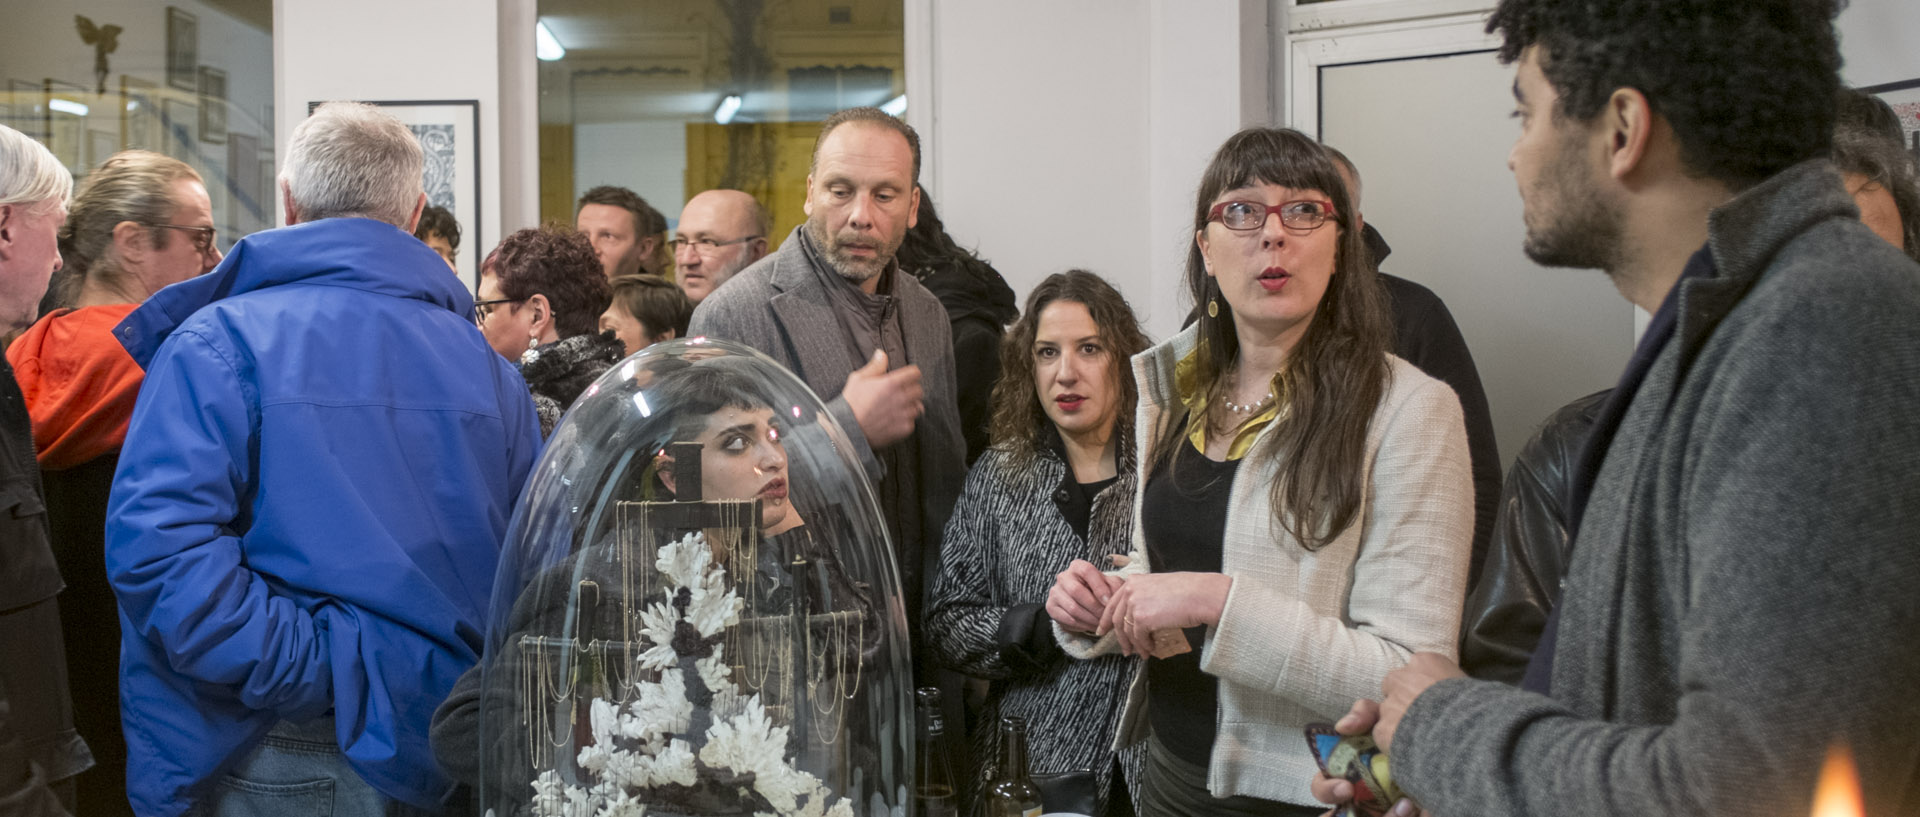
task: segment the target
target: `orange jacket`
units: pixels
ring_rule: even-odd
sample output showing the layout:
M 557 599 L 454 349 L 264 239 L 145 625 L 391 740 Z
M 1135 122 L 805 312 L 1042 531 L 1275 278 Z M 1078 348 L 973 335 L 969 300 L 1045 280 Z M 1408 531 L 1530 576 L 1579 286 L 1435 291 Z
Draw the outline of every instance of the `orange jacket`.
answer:
M 42 317 L 7 349 L 7 358 L 14 368 L 30 414 L 39 463 L 46 471 L 72 468 L 121 447 L 144 374 L 114 336 L 112 329 L 136 307 L 135 303 L 110 305 L 57 310 Z

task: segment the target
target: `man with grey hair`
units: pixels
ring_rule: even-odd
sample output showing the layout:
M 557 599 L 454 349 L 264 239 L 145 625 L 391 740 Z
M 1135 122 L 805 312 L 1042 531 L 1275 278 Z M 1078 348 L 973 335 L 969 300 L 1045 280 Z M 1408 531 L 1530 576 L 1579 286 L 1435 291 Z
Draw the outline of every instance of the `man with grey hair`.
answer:
M 541 441 L 527 389 L 511 365 L 492 351 L 471 321 L 472 299 L 433 251 L 410 235 L 423 206 L 421 149 L 405 125 L 370 105 L 332 103 L 319 107 L 291 136 L 280 183 L 289 226 L 242 239 L 214 272 L 159 291 L 115 330 L 131 355 L 147 369 L 109 501 L 106 564 L 121 608 L 123 720 L 129 746 L 129 797 L 140 815 L 283 813 L 302 798 L 330 791 L 334 815 L 373 815 L 437 809 L 451 785 L 433 762 L 427 733 L 433 710 L 478 655 L 499 543 Z
M 57 597 L 64 585 L 53 554 L 29 417 L 11 365 L 0 358 L 0 814 L 61 815 L 73 807 L 73 777 L 94 764 L 87 748 L 74 730 Z M 0 125 L 0 332 L 27 328 L 51 276 L 61 265 L 56 236 L 65 218 L 73 180 L 48 149 L 11 128 Z

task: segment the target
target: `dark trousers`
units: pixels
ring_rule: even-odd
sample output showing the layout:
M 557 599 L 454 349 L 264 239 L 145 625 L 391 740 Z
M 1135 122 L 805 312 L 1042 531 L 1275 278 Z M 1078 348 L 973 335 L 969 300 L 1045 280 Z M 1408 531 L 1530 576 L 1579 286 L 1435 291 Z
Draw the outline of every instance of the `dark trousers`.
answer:
M 1318 817 L 1327 809 L 1296 805 L 1244 796 L 1217 798 L 1211 795 L 1207 786 L 1207 768 L 1178 757 L 1164 747 L 1156 737 L 1149 736 L 1142 783 L 1139 813 L 1158 817 Z

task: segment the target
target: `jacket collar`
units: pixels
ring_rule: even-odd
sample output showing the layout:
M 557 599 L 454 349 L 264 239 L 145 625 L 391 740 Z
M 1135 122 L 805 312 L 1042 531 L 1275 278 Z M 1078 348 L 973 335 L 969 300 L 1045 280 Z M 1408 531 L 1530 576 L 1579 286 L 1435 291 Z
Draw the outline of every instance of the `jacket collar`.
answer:
M 1746 190 L 1710 214 L 1708 246 L 1718 273 L 1712 277 L 1681 280 L 1675 335 L 1687 357 L 1704 344 L 1718 324 L 1756 284 L 1781 248 L 1817 223 L 1829 219 L 1858 220 L 1859 210 L 1840 182 L 1836 169 L 1823 158 L 1797 164 Z
M 400 298 L 424 301 L 463 315 L 472 309 L 472 298 L 457 277 L 447 273 L 444 262 L 421 242 L 391 224 L 363 218 L 332 218 L 255 233 L 239 241 L 212 272 L 163 288 L 115 328 L 115 335 L 143 369 L 166 338 L 200 308 L 228 297 L 282 285 L 299 284 L 343 287 Z

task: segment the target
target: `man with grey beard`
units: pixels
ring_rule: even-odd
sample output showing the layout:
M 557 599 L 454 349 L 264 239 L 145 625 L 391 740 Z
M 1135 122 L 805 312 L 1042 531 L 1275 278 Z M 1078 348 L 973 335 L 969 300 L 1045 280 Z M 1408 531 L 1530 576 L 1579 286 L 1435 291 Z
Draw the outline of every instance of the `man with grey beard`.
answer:
M 938 565 L 939 537 L 965 477 L 949 322 L 942 304 L 910 275 L 901 273 L 893 257 L 916 218 L 920 156 L 917 135 L 903 122 L 873 107 L 841 110 L 826 120 L 816 143 L 808 177 L 807 222 L 792 233 L 776 252 L 747 268 L 705 299 L 694 313 L 688 334 L 738 341 L 767 354 L 794 372 L 827 402 L 872 481 L 896 549 L 909 623 L 917 653 L 927 565 Z M 915 655 L 922 676 L 931 663 Z

